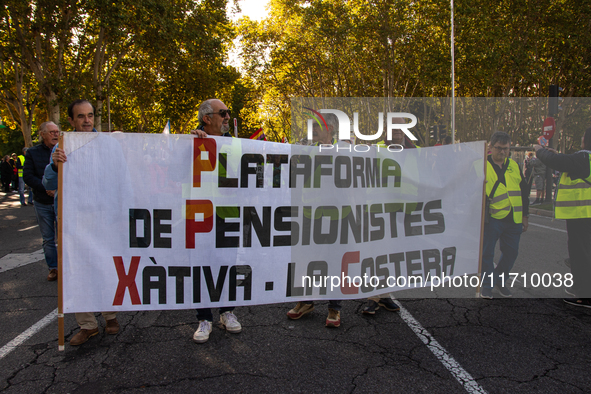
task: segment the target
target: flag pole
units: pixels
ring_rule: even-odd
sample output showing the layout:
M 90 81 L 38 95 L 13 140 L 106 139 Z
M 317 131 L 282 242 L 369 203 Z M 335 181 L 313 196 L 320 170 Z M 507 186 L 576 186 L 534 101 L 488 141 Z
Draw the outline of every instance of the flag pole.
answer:
M 486 190 L 486 184 L 487 162 L 487 144 L 485 141 L 484 148 L 484 154 L 483 159 L 484 169 L 483 167 L 484 175 L 484 179 L 482 188 L 483 192 L 483 196 L 481 206 L 481 219 L 480 238 L 480 242 L 478 264 L 478 277 L 480 278 L 482 275 L 482 264 L 483 244 L 483 240 L 485 221 L 485 215 L 486 197 L 487 199 Z M 481 281 L 479 279 L 476 297 L 478 299 L 480 292 Z
M 452 140 L 452 144 L 455 144 L 455 48 L 454 25 L 454 4 L 453 0 L 450 0 L 451 16 L 451 66 L 452 98 L 452 107 L 451 122 Z
M 59 190 L 62 194 L 58 199 L 57 203 L 58 205 L 57 229 L 58 235 L 58 243 L 57 247 L 58 255 L 58 351 L 65 351 L 64 328 L 63 297 L 63 246 L 64 240 L 63 235 L 63 190 L 63 162 L 57 162 L 58 172 L 58 188 L 56 194 Z M 62 131 L 59 136 L 58 142 L 60 149 L 65 149 L 64 140 L 64 132 Z

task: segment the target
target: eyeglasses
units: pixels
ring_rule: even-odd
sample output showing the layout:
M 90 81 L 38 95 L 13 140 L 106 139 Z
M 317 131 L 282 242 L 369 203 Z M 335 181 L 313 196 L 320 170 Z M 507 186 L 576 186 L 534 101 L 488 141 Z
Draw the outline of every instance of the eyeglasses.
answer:
M 229 109 L 221 109 L 223 110 L 219 110 L 219 112 L 207 113 L 207 115 L 209 115 L 218 114 L 220 117 L 225 118 L 227 114 L 227 116 L 231 116 L 231 113 Z
M 47 133 L 54 134 L 59 134 L 59 130 L 46 130 Z
M 493 146 L 493 148 L 500 152 L 504 151 L 507 152 L 510 150 L 510 147 L 505 147 Z

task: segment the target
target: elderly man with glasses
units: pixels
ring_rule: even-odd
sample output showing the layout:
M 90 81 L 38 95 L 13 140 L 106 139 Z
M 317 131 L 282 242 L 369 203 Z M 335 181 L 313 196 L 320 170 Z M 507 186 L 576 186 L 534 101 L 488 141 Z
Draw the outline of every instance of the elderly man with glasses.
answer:
M 486 195 L 490 202 L 490 216 L 485 224 L 484 229 L 482 263 L 482 272 L 483 278 L 480 296 L 489 299 L 493 299 L 492 288 L 496 287 L 502 297 L 511 297 L 512 293 L 507 287 L 510 272 L 517 257 L 520 238 L 521 233 L 526 231 L 528 227 L 528 220 L 529 198 L 527 184 L 517 163 L 509 157 L 511 141 L 510 137 L 506 132 L 497 131 L 491 136 L 490 145 L 491 154 L 487 157 L 486 186 Z M 494 254 L 496 245 L 500 239 L 501 256 L 495 269 L 493 262 Z
M 56 219 L 54 207 L 54 197 L 55 191 L 45 189 L 42 182 L 45 168 L 49 163 L 52 150 L 58 141 L 58 126 L 52 122 L 45 122 L 40 125 L 39 132 L 39 138 L 40 144 L 31 148 L 27 149 L 24 162 L 23 175 L 23 180 L 33 191 L 35 212 L 43 240 L 43 249 L 45 258 L 49 271 L 47 278 L 48 281 L 55 281 L 58 275 L 57 266 L 57 251 L 55 243 L 55 237 Z
M 193 130 L 190 132 L 200 138 L 205 138 L 209 136 L 215 136 L 232 137 L 229 130 L 230 111 L 222 101 L 217 99 L 209 99 L 202 103 L 199 108 L 198 113 L 199 126 L 197 130 Z M 197 310 L 197 317 L 199 325 L 193 336 L 194 343 L 203 343 L 207 342 L 212 331 L 213 314 L 211 308 L 201 308 Z M 234 307 L 219 307 L 220 323 L 229 333 L 241 333 L 242 327 L 233 313 Z

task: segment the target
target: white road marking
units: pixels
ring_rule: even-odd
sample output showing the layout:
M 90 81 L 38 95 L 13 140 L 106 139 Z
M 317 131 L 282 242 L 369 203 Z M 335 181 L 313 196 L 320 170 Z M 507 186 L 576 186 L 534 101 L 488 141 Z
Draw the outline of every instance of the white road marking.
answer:
M 557 231 L 565 233 L 568 231 L 551 227 L 530 222 L 529 225 L 531 225 L 543 228 Z
M 36 225 L 26 228 L 18 230 L 16 230 L 20 232 L 25 231 L 38 227 L 38 225 Z
M 435 356 L 464 388 L 469 393 L 487 393 L 474 379 L 437 341 L 400 303 L 399 301 L 395 300 L 395 302 L 400 306 L 400 316 Z
M 46 316 L 22 333 L 0 349 L 0 359 L 2 359 L 28 339 L 45 327 L 57 318 L 58 309 L 57 308 Z
M 0 273 L 22 266 L 39 261 L 44 259 L 43 249 L 41 249 L 31 253 L 21 253 L 9 254 L 5 256 L 0 259 Z

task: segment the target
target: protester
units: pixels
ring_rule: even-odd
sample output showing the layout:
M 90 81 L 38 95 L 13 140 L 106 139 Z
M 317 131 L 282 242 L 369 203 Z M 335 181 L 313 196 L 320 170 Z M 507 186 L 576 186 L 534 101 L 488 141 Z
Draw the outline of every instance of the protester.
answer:
M 379 308 L 382 307 L 388 311 L 397 312 L 401 309 L 391 298 L 391 294 L 387 293 L 379 296 L 369 297 L 368 302 L 362 311 L 363 314 L 370 315 L 374 315 Z M 408 139 L 402 130 L 398 129 L 393 129 L 391 139 L 388 139 L 386 134 L 383 140 L 378 143 L 379 146 L 390 147 L 402 146 L 405 149 L 413 149 L 418 147 Z M 405 123 L 403 118 L 394 118 L 392 122 L 399 124 Z M 416 162 L 407 164 L 405 168 L 416 167 Z M 451 143 L 451 137 L 449 137 L 449 143 Z
M 10 162 L 10 155 L 5 155 L 2 161 L 1 166 L 1 179 L 3 190 L 6 194 L 10 192 L 10 185 L 12 180 L 13 172 L 13 168 Z
M 443 145 L 448 145 L 452 144 L 452 137 L 450 136 L 446 136 L 443 141 Z
M 555 149 L 545 148 L 539 145 L 535 145 L 536 155 L 545 165 L 562 172 L 558 187 L 556 199 L 555 218 L 560 219 L 566 219 L 569 257 L 571 270 L 573 277 L 573 287 L 566 291 L 576 297 L 564 299 L 567 304 L 591 308 L 591 127 L 585 131 L 581 141 L 582 150 L 570 155 L 556 153 Z
M 333 114 L 324 114 L 324 118 L 328 127 L 321 127 L 316 122 L 313 126 L 313 146 L 325 145 L 334 145 L 338 143 L 334 136 L 338 130 L 339 125 L 337 117 Z M 328 309 L 328 315 L 325 324 L 326 327 L 331 327 L 336 328 L 340 326 L 341 322 L 341 316 L 340 312 L 342 308 L 340 300 L 329 300 Z M 314 310 L 314 301 L 301 301 L 296 304 L 296 306 L 287 312 L 287 316 L 291 319 L 298 319 Z M 320 174 L 322 171 L 315 171 L 315 174 Z M 318 209 L 315 213 L 319 214 Z
M 11 177 L 11 190 L 15 192 L 19 191 L 18 190 L 18 178 L 17 161 L 17 157 L 16 153 L 12 153 L 9 160 L 13 170 L 13 173 Z
M 26 206 L 27 204 L 25 201 L 25 183 L 23 179 L 23 171 L 25 160 L 25 155 L 27 151 L 26 147 L 22 149 L 22 155 L 17 156 L 16 165 L 18 180 L 18 189 L 20 200 L 21 206 Z M 33 193 L 29 192 L 29 204 L 32 204 L 32 194 Z
M 532 158 L 529 164 L 532 169 L 533 183 L 536 189 L 536 199 L 532 205 L 536 204 L 540 204 L 544 202 L 545 192 L 545 185 L 546 167 L 542 161 L 536 158 Z
M 58 141 L 58 127 L 52 122 L 45 122 L 40 125 L 39 132 L 39 138 L 40 144 L 31 148 L 26 151 L 26 157 L 24 161 L 23 176 L 22 178 L 27 185 L 32 188 L 32 192 L 34 196 L 36 217 L 43 239 L 43 249 L 45 258 L 49 271 L 47 278 L 48 282 L 57 280 L 58 271 L 57 252 L 55 241 L 55 232 L 57 224 L 54 206 L 54 200 L 55 192 L 46 190 L 42 183 L 45 167 L 49 164 L 52 150 Z
M 229 131 L 230 112 L 225 104 L 221 101 L 217 99 L 210 99 L 203 102 L 200 106 L 198 112 L 199 128 L 190 132 L 200 138 L 205 138 L 210 135 L 215 136 L 232 137 Z M 206 343 L 212 330 L 213 315 L 211 308 L 201 308 L 196 310 L 199 325 L 193 336 L 194 343 Z M 229 333 L 241 333 L 242 327 L 233 312 L 234 307 L 219 307 L 220 322 Z
M 532 161 L 534 158 L 534 153 L 530 152 L 526 157 L 524 160 L 523 170 L 524 172 L 524 178 L 526 181 L 528 188 L 528 196 L 530 195 L 532 186 L 533 178 L 533 172 Z
M 517 163 L 508 157 L 511 143 L 510 137 L 506 132 L 497 131 L 491 135 L 490 145 L 491 153 L 487 159 L 486 182 L 486 194 L 490 201 L 490 217 L 484 228 L 482 262 L 483 279 L 480 296 L 489 299 L 493 299 L 492 288 L 496 286 L 501 296 L 510 298 L 512 294 L 507 287 L 510 272 L 517 257 L 521 233 L 528 230 L 529 199 L 526 182 Z M 501 257 L 495 269 L 493 261 L 496 244 L 500 238 Z
M 95 108 L 88 100 L 80 99 L 71 103 L 68 107 L 68 121 L 75 132 L 78 131 L 89 132 L 96 131 L 94 128 L 94 118 Z M 70 345 L 77 346 L 87 342 L 89 338 L 98 334 L 98 324 L 93 312 L 75 313 L 75 317 L 81 330 L 70 339 Z M 55 198 L 57 198 L 57 174 L 58 168 L 56 163 L 68 161 L 65 152 L 56 145 L 51 156 L 50 164 L 45 169 L 43 184 L 46 189 L 56 191 Z M 116 312 L 103 312 L 102 314 L 106 322 L 105 332 L 112 335 L 117 334 L 120 328 L 119 324 L 116 318 Z M 55 203 L 56 208 L 58 203 Z

